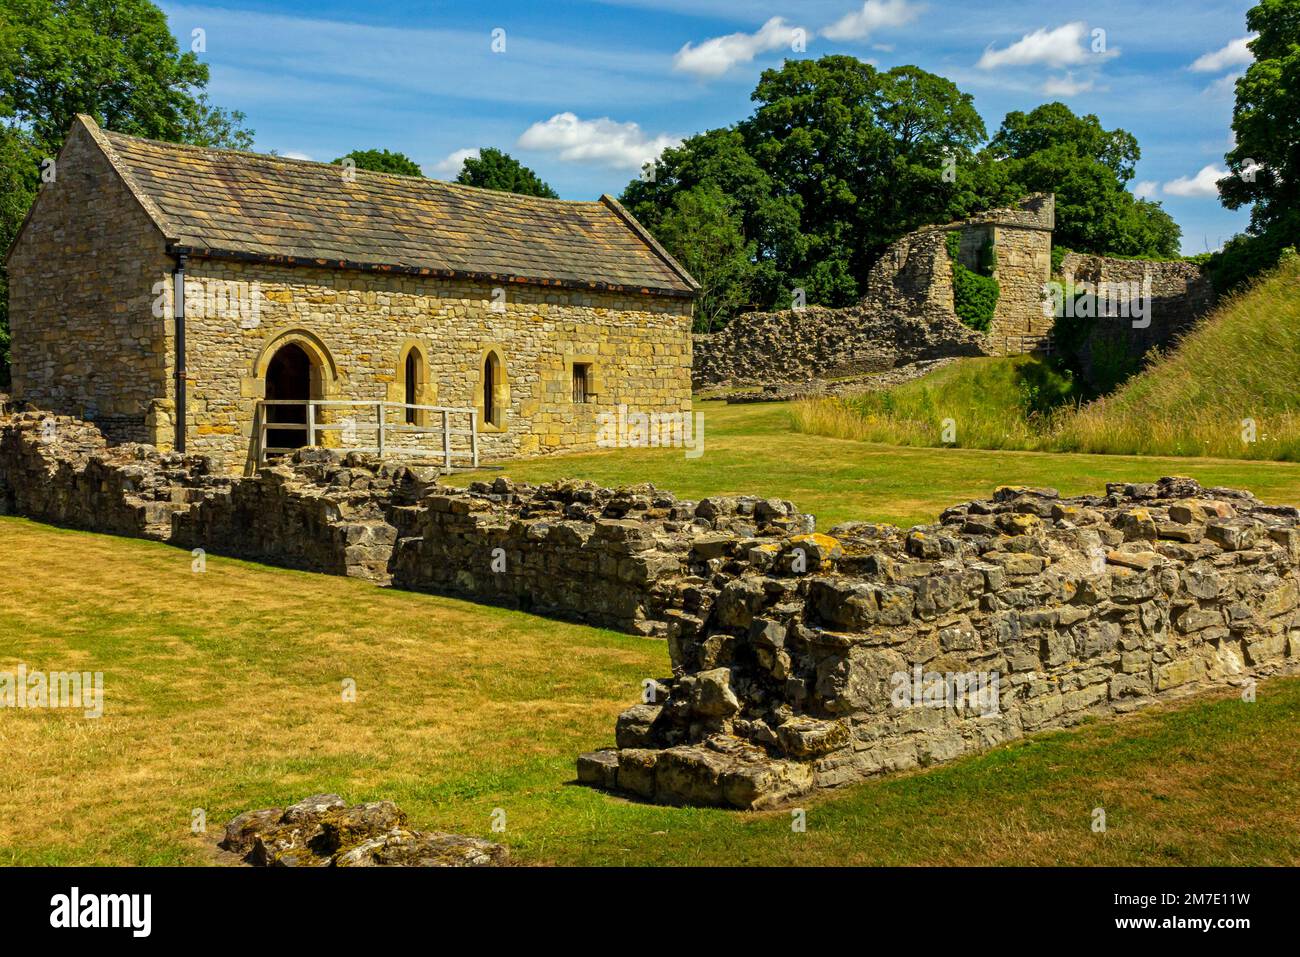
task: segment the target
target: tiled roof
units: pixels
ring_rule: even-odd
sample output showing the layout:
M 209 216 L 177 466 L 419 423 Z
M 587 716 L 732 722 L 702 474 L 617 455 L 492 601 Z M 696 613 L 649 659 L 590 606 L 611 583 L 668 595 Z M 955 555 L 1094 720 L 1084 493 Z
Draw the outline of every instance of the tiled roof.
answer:
M 341 166 L 249 153 L 164 143 L 100 130 L 89 117 L 80 118 L 177 251 L 297 264 L 407 272 L 414 274 L 693 296 L 699 286 L 611 196 L 591 203 L 529 197 L 421 178 L 355 170 L 349 182 Z

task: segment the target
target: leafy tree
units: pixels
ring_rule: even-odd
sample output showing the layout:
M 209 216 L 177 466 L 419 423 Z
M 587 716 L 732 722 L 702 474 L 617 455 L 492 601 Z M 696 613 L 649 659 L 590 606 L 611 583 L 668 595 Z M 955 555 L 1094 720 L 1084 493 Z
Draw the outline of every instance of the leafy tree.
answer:
M 101 126 L 115 131 L 173 141 L 240 148 L 250 145 L 251 135 L 242 129 L 243 115 L 214 108 L 200 92 L 208 80 L 208 67 L 192 52 L 180 52 L 162 11 L 148 0 L 6 0 L 0 12 L 0 97 L 4 115 L 30 131 L 39 149 L 55 152 L 78 112 L 92 115 Z
M 342 164 L 345 159 L 351 159 L 357 168 L 370 171 L 415 176 L 423 176 L 422 168 L 412 159 L 400 152 L 391 152 L 386 149 L 370 149 L 366 150 L 354 150 L 332 161 L 335 164 Z
M 1027 113 L 1016 111 L 1008 114 L 987 148 L 988 155 L 1005 166 L 1007 178 L 1024 193 L 1041 191 L 1056 193 L 1056 222 L 1055 243 L 1080 251 L 1134 256 L 1177 257 L 1181 230 L 1157 202 L 1136 199 L 1126 188 L 1141 154 L 1136 138 L 1125 130 L 1105 130 L 1096 115 L 1076 116 L 1066 105 L 1054 101 Z
M 547 198 L 558 198 L 558 194 L 533 171 L 503 151 L 489 147 L 481 149 L 479 158 L 467 157 L 455 182 L 467 185 L 525 195 Z
M 720 327 L 725 317 L 748 305 L 748 287 L 751 274 L 752 244 L 745 240 L 735 202 L 714 183 L 696 186 L 676 195 L 671 208 L 659 224 L 658 235 L 670 253 L 681 262 L 701 286 L 695 314 L 695 332 L 710 332 Z
M 17 128 L 0 126 L 0 241 L 3 245 L 0 255 L 7 251 L 35 196 L 39 179 L 39 153 L 28 134 Z M 7 386 L 9 379 L 9 344 L 7 274 L 0 260 L 0 386 Z
M 836 55 L 814 60 L 790 60 L 778 70 L 765 70 L 751 98 L 758 104 L 753 115 L 738 126 L 749 152 L 772 180 L 775 195 L 794 201 L 805 243 L 783 266 L 792 283 L 808 287 L 810 297 L 832 306 L 852 303 L 870 266 L 890 241 L 922 224 L 950 217 L 960 189 L 943 174 L 950 168 L 959 174 L 987 133 L 971 98 L 946 79 L 908 65 L 883 72 L 853 57 Z
M 1230 175 L 1218 183 L 1222 202 L 1231 210 L 1251 205 L 1251 222 L 1245 234 L 1234 238 L 1210 264 L 1217 286 L 1230 287 L 1277 263 L 1284 249 L 1300 241 L 1300 143 L 1295 134 L 1300 125 L 1300 5 L 1293 0 L 1262 0 L 1246 14 L 1247 27 L 1258 35 L 1250 44 L 1255 60 L 1237 82 L 1233 124 L 1237 145 L 1225 156 Z

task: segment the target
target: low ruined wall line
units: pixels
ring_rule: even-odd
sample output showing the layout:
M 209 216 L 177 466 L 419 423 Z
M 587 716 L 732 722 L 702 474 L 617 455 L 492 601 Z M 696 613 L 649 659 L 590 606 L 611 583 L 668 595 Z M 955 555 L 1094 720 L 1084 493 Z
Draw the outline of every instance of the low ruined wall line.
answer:
M 667 639 L 673 674 L 659 677 L 653 700 L 633 705 L 610 728 L 614 745 L 578 758 L 580 781 L 659 802 L 758 808 L 887 772 L 927 766 L 1090 716 L 1123 713 L 1174 697 L 1296 671 L 1300 661 L 1300 509 L 1264 504 L 1245 491 L 1203 488 L 1190 478 L 1107 487 L 1104 494 L 1064 498 L 1051 489 L 1001 488 L 988 500 L 956 504 L 931 524 L 908 529 L 858 522 L 817 533 L 813 519 L 785 500 L 741 495 L 686 501 L 648 485 L 613 490 L 574 480 L 533 487 L 503 478 L 462 489 L 439 485 L 432 472 L 311 448 L 243 480 L 214 475 L 207 459 L 161 454 L 147 446 L 110 447 L 88 423 L 27 412 L 0 418 L 0 511 L 72 527 L 169 541 L 180 546 L 502 605 Z

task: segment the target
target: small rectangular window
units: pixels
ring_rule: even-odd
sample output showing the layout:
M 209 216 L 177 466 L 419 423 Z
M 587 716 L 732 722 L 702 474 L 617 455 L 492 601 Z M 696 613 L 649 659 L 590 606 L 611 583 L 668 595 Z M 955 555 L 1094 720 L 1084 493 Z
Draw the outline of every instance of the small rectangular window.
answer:
M 587 363 L 574 363 L 572 367 L 572 402 L 577 403 L 586 403 L 590 401 L 590 375 L 591 365 Z

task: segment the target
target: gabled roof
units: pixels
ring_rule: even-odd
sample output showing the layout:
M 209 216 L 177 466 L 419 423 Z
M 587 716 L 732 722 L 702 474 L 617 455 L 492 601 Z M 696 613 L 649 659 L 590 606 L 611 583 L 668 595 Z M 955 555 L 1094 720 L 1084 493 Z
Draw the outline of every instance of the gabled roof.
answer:
M 341 166 L 244 152 L 165 143 L 101 130 L 91 117 L 78 116 L 175 251 L 195 255 L 292 264 L 689 297 L 695 296 L 699 285 L 610 195 L 588 203 L 536 198 L 416 177 L 356 170 L 350 182 Z

